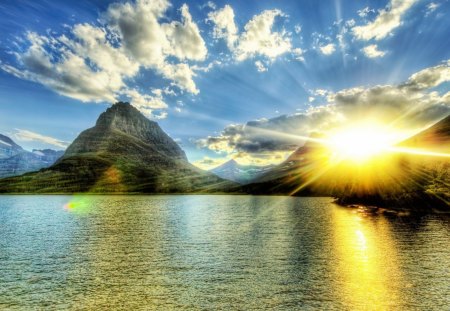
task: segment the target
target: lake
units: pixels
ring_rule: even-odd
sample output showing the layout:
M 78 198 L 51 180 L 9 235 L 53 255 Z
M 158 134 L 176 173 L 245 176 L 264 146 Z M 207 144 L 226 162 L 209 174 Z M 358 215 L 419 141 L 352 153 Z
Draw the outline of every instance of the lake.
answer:
M 450 310 L 450 216 L 430 215 L 411 217 L 372 215 L 334 205 L 331 198 L 297 198 L 293 197 L 184 195 L 164 196 L 103 196 L 78 195 L 74 196 L 0 196 L 0 309 L 22 310 L 37 309 L 91 309 L 96 310 L 123 309 L 196 310 L 200 309 L 251 310 Z

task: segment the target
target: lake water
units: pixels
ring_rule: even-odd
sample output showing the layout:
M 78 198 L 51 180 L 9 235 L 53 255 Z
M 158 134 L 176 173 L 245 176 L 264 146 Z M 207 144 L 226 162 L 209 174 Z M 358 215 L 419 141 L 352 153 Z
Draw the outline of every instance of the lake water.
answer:
M 0 309 L 23 310 L 36 309 L 149 310 L 207 310 L 214 309 L 235 310 L 450 310 L 450 217 L 441 215 L 430 215 L 418 217 L 393 217 L 369 215 L 334 205 L 330 198 L 259 197 L 250 196 L 0 196 Z

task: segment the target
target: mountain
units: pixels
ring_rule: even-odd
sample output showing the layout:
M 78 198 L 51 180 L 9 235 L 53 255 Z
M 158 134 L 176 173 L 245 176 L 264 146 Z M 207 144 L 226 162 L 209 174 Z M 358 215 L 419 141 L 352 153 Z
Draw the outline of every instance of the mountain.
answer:
M 450 210 L 450 158 L 441 155 L 450 154 L 450 117 L 446 117 L 438 123 L 397 145 L 398 149 L 411 152 L 394 153 L 383 155 L 376 161 L 368 165 L 359 166 L 346 160 L 333 162 L 332 154 L 320 144 L 310 141 L 300 147 L 286 160 L 259 177 L 243 188 L 248 192 L 255 194 L 269 194 L 315 196 L 319 195 L 336 197 L 338 203 L 372 205 L 391 208 L 428 211 L 432 209 Z M 441 156 L 419 154 L 415 151 L 429 151 L 437 153 Z
M 242 165 L 237 163 L 233 158 L 225 163 L 209 171 L 222 178 L 242 184 L 246 184 L 265 173 L 273 167 L 273 165 L 264 166 L 248 165 Z
M 100 115 L 95 126 L 82 132 L 67 149 L 65 153 L 54 165 L 35 173 L 30 173 L 17 177 L 0 180 L 0 192 L 37 192 L 41 193 L 106 192 L 158 193 L 199 192 L 220 192 L 236 187 L 236 185 L 195 167 L 188 162 L 185 154 L 178 144 L 165 133 L 156 122 L 151 121 L 141 114 L 138 110 L 128 103 L 119 102 L 115 104 Z
M 10 138 L 1 134 L 0 135 L 0 159 L 3 159 L 8 158 L 17 154 L 24 151 L 21 146 L 18 145 Z
M 412 148 L 431 149 L 435 151 L 441 150 L 442 151 L 450 151 L 450 146 L 449 142 L 450 138 L 450 115 L 435 124 L 427 129 L 400 143 L 399 146 Z
M 324 168 L 324 156 L 326 152 L 323 146 L 311 140 L 309 140 L 295 151 L 284 161 L 280 164 L 273 167 L 252 181 L 252 183 L 245 186 L 247 192 L 255 194 L 301 195 L 331 195 L 326 190 L 319 187 L 313 182 L 317 176 L 321 175 Z M 318 138 L 318 134 L 313 134 L 311 138 Z
M 63 151 L 57 151 L 49 149 L 39 150 L 34 150 L 31 152 L 25 150 L 8 137 L 0 134 L 0 178 L 20 175 L 28 172 L 35 171 L 48 167 L 53 164 L 56 160 L 62 156 Z
M 386 184 L 380 183 L 376 192 L 368 194 L 344 193 L 337 194 L 338 202 L 345 204 L 359 204 L 374 205 L 392 207 L 398 207 L 403 209 L 430 210 L 450 210 L 450 116 L 447 117 L 425 130 L 402 142 L 396 145 L 406 151 L 413 151 L 410 153 L 402 153 L 392 157 L 393 161 L 397 160 L 397 164 L 395 175 L 400 177 L 395 180 L 395 185 Z M 416 151 L 426 151 L 435 153 L 439 156 L 416 153 Z

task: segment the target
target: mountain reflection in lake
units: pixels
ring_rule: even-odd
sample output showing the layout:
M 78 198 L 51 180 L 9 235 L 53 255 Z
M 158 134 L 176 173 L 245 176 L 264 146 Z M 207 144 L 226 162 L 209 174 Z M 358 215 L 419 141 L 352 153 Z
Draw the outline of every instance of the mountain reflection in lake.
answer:
M 285 309 L 446 310 L 450 309 L 450 251 L 449 244 L 450 220 L 447 216 L 429 215 L 417 218 L 368 215 L 334 205 L 329 198 L 260 197 L 247 196 L 2 196 L 0 203 L 0 309 L 132 309 L 256 309 Z

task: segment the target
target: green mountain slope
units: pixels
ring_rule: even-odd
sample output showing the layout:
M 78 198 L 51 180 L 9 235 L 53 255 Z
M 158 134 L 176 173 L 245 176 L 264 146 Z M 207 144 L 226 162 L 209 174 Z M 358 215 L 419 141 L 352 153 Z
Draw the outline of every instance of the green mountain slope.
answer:
M 120 102 L 107 109 L 98 119 L 95 126 L 81 133 L 67 149 L 64 155 L 52 166 L 37 172 L 0 180 L 0 192 L 54 193 L 65 192 L 111 192 L 164 193 L 215 192 L 228 191 L 236 185 L 195 167 L 188 162 L 182 149 L 165 133 L 161 129 L 157 123 L 147 119 L 136 109 L 127 103 Z

